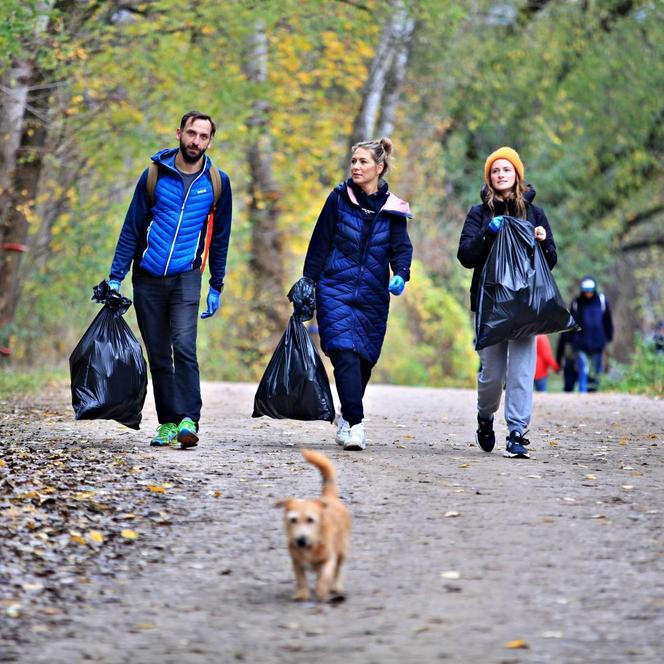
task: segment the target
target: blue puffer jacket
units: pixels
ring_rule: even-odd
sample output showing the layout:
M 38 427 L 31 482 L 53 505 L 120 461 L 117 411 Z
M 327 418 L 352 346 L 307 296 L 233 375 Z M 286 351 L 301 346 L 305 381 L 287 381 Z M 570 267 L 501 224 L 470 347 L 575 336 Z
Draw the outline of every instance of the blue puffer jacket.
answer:
M 390 193 L 385 204 L 371 220 L 366 218 L 351 187 L 343 183 L 338 186 L 336 224 L 331 250 L 318 280 L 316 297 L 317 315 L 322 349 L 326 352 L 333 350 L 353 350 L 372 363 L 377 362 L 383 343 L 388 315 L 390 295 L 387 289 L 389 281 L 391 263 L 395 268 L 390 241 L 390 219 L 411 217 L 409 205 Z M 365 223 L 372 223 L 364 242 L 362 230 Z
M 189 191 L 185 193 L 183 180 L 175 168 L 175 155 L 165 151 L 154 160 L 161 165 L 160 176 L 157 181 L 152 212 L 153 217 L 147 232 L 147 245 L 139 266 L 155 276 L 168 276 L 192 269 L 205 221 L 213 202 L 213 192 L 211 180 L 207 172 L 209 168 L 209 161 L 207 157 L 204 169 L 191 184 Z
M 147 168 L 143 173 L 138 183 L 119 238 L 110 273 L 111 278 L 121 280 L 127 275 L 132 259 L 138 268 L 153 276 L 166 277 L 199 268 L 204 247 L 207 217 L 213 203 L 213 189 L 209 170 L 212 163 L 207 156 L 202 170 L 186 192 L 182 177 L 175 167 L 176 149 L 165 149 L 153 155 L 152 160 L 159 165 L 159 175 L 154 194 L 154 205 L 151 209 L 147 193 Z M 217 203 L 210 252 L 210 285 L 218 290 L 222 289 L 231 227 L 232 199 L 230 180 L 224 172 L 220 171 L 222 186 L 221 197 Z

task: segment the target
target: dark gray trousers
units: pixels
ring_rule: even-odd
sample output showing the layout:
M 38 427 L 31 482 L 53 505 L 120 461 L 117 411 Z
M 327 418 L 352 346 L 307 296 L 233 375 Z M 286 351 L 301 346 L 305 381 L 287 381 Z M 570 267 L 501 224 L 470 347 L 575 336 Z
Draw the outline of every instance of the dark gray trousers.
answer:
M 177 424 L 186 416 L 198 424 L 201 410 L 200 377 L 196 351 L 198 318 L 201 284 L 201 274 L 199 270 L 193 270 L 170 277 L 157 277 L 135 272 L 132 279 L 137 320 L 147 352 L 158 419 L 160 423 L 171 422 Z
M 528 428 L 532 412 L 533 379 L 535 370 L 536 354 L 535 336 L 528 338 L 503 342 L 480 350 L 481 369 L 478 375 L 478 414 L 484 418 L 491 418 L 499 407 L 504 383 L 505 389 L 504 417 L 509 431 L 517 431 L 524 433 Z

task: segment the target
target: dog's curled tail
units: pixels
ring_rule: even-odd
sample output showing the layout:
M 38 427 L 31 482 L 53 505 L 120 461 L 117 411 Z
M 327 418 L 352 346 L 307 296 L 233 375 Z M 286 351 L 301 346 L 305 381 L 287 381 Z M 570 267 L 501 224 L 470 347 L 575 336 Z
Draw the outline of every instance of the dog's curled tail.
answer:
M 325 497 L 332 497 L 336 498 L 338 496 L 336 480 L 336 475 L 334 467 L 332 463 L 325 455 L 305 448 L 303 448 L 302 453 L 305 459 L 320 470 L 323 481 L 321 496 Z

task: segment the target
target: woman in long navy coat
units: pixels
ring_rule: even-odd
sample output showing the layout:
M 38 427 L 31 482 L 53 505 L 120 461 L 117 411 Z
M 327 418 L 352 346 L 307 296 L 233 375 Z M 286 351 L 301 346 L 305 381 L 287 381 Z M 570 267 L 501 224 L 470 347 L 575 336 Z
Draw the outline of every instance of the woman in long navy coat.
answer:
M 387 324 L 390 294 L 401 295 L 410 276 L 412 248 L 407 229 L 407 221 L 411 216 L 409 205 L 390 192 L 384 177 L 389 168 L 393 142 L 387 138 L 355 144 L 351 149 L 350 178 L 336 187 L 329 195 L 313 231 L 303 269 L 304 279 L 311 279 L 316 285 L 317 318 L 322 349 L 332 361 L 341 410 L 335 441 L 348 450 L 362 450 L 367 446 L 364 425 L 363 396 L 373 368 L 379 359 Z

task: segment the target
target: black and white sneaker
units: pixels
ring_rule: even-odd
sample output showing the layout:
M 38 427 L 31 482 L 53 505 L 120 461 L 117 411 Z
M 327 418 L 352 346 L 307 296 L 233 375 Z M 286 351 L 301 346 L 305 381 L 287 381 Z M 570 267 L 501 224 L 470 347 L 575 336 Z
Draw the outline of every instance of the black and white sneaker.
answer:
M 526 445 L 530 445 L 530 441 L 525 438 L 519 431 L 512 431 L 507 438 L 506 443 L 506 448 L 503 454 L 504 457 L 513 458 L 522 458 L 526 459 L 530 458 Z
M 478 415 L 477 418 L 479 427 L 476 432 L 476 442 L 482 450 L 488 453 L 492 451 L 495 445 L 495 434 L 493 428 L 493 418 L 483 418 Z

